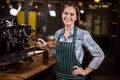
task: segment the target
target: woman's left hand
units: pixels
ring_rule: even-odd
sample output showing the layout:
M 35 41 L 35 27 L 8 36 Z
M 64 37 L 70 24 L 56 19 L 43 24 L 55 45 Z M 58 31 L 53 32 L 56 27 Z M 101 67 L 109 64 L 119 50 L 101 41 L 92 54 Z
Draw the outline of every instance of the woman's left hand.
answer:
M 86 75 L 85 70 L 81 67 L 77 66 L 73 66 L 74 71 L 71 73 L 74 75 L 80 75 L 85 76 Z

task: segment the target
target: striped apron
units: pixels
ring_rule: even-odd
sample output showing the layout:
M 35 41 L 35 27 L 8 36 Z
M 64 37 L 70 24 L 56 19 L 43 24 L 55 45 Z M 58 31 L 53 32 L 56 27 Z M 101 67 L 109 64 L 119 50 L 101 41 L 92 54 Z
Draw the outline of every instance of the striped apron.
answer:
M 76 58 L 75 52 L 74 47 L 75 49 L 75 42 L 77 34 L 77 29 L 75 26 L 74 30 L 73 41 L 71 42 L 61 42 L 59 41 L 60 37 L 59 35 L 59 37 L 56 44 L 56 53 L 55 57 L 56 55 L 56 60 L 57 62 L 55 67 L 55 71 L 57 79 L 58 80 L 85 80 L 85 78 L 83 76 L 77 75 L 78 76 L 72 75 L 73 68 L 72 67 L 76 65 L 77 66 L 81 66 L 81 65 Z

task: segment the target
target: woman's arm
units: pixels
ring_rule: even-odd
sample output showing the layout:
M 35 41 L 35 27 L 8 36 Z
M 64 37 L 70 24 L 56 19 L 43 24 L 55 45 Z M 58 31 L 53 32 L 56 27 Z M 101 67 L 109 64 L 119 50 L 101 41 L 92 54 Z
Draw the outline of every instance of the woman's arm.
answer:
M 89 51 L 93 58 L 90 62 L 88 66 L 92 68 L 93 69 L 97 69 L 103 61 L 105 56 L 104 53 L 100 47 L 93 39 L 89 33 L 90 32 L 86 32 L 84 35 L 83 44 L 88 50 Z
M 75 69 L 72 73 L 74 75 L 79 75 L 77 74 L 84 76 L 85 76 L 94 70 L 90 67 L 89 66 L 85 69 L 84 69 L 81 67 L 77 66 L 73 66 L 74 70 Z
M 79 75 L 77 74 L 85 76 L 91 72 L 95 69 L 97 69 L 99 67 L 103 60 L 105 56 L 104 55 L 103 51 L 102 50 L 95 41 L 94 41 L 89 33 L 90 32 L 85 31 L 83 36 L 84 36 L 83 40 L 83 44 L 88 50 L 93 57 L 92 61 L 90 61 L 89 65 L 84 69 L 81 67 L 77 66 L 73 66 L 73 68 L 75 68 L 72 74 L 75 75 Z
M 38 38 L 37 42 L 36 43 L 36 47 L 40 48 L 41 49 L 47 50 L 50 55 L 52 55 L 52 50 L 55 48 L 50 46 L 46 43 L 48 42 L 46 42 L 42 39 Z

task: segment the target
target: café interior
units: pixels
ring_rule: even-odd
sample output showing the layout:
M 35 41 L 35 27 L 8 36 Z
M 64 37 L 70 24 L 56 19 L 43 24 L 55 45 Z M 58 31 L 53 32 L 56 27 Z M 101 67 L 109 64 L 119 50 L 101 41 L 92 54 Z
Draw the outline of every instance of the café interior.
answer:
M 80 15 L 80 22 L 81 28 L 86 30 L 89 31 L 93 38 L 96 42 L 102 49 L 105 55 L 105 58 L 103 62 L 97 70 L 95 70 L 85 77 L 86 79 L 87 80 L 120 80 L 120 55 L 119 51 L 120 45 L 120 0 L 0 0 L 0 80 L 55 80 L 54 67 L 56 63 L 56 59 L 50 56 L 49 56 L 47 51 L 46 50 L 38 49 L 35 44 L 34 41 L 38 38 L 42 38 L 51 46 L 55 46 L 55 38 L 54 34 L 58 29 L 62 28 L 61 15 L 62 6 L 68 1 L 70 1 L 74 3 L 79 7 Z M 86 55 L 87 59 L 85 58 L 84 62 L 85 62 L 84 66 L 87 66 L 91 57 Z M 86 54 L 89 54 L 89 51 L 85 51 Z

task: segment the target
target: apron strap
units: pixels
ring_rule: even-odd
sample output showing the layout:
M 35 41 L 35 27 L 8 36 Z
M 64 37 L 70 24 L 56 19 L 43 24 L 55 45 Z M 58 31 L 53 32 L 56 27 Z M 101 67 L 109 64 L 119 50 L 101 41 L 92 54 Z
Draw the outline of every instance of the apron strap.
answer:
M 74 27 L 74 34 L 73 39 L 74 45 L 76 40 L 77 34 L 77 27 Z

